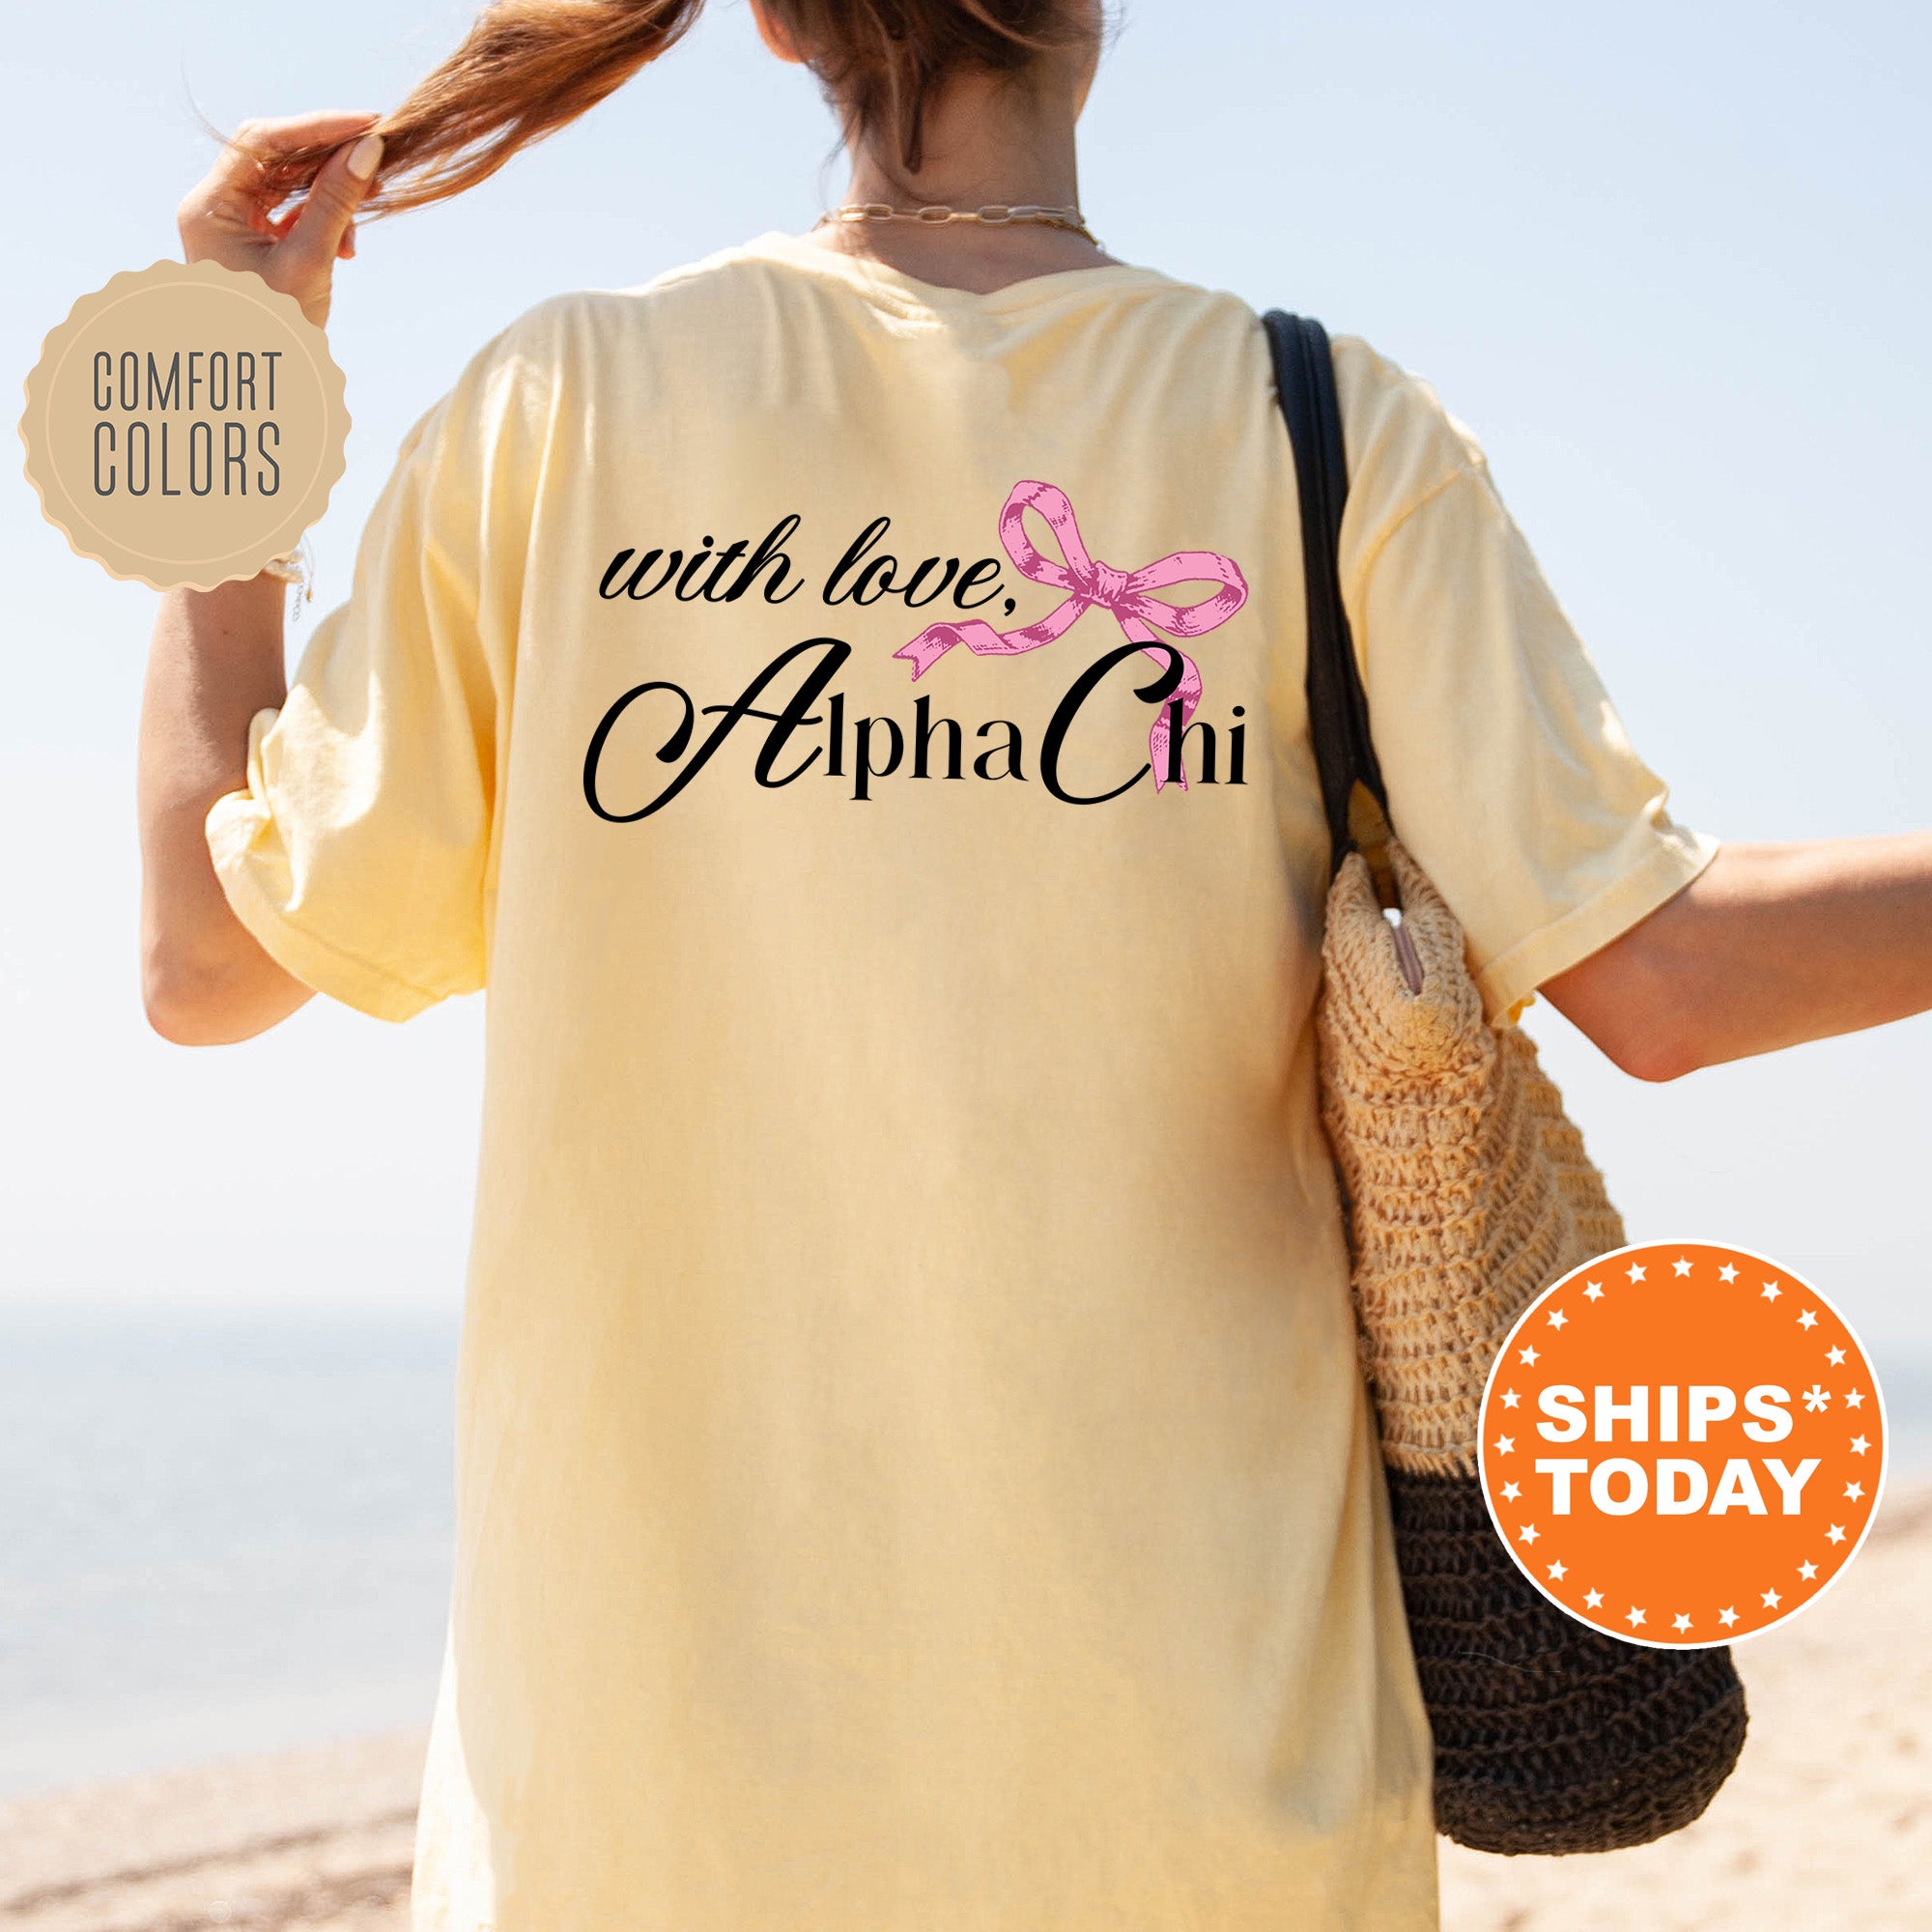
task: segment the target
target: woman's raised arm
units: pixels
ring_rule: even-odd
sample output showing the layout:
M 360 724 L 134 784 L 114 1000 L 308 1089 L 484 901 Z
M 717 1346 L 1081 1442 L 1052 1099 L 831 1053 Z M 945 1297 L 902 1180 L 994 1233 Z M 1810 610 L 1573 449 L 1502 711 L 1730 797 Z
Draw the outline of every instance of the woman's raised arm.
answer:
M 285 1018 L 310 998 L 310 989 L 272 960 L 232 912 L 213 869 L 205 836 L 206 815 L 217 797 L 244 786 L 249 722 L 260 709 L 279 706 L 286 694 L 283 633 L 284 583 L 267 574 L 208 591 L 175 590 L 163 594 L 151 647 L 140 724 L 138 793 L 143 877 L 141 938 L 143 998 L 150 1022 L 162 1037 L 184 1044 L 224 1044 L 259 1034 Z M 353 218 L 382 159 L 374 114 L 333 112 L 244 125 L 206 178 L 182 203 L 178 218 L 186 262 L 210 259 L 260 274 L 270 286 L 294 296 L 317 327 L 327 322 L 333 264 L 354 254 Z M 261 186 L 262 156 L 330 141 L 340 144 L 297 210 L 277 220 Z

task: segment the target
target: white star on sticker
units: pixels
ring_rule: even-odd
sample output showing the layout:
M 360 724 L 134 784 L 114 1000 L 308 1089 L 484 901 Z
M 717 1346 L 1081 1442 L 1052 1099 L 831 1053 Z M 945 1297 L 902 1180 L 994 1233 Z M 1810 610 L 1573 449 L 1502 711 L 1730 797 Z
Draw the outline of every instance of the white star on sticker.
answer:
M 1520 1404 L 1520 1397 L 1518 1392 L 1512 1389 L 1504 1392 L 1502 1398 L 1503 1406 L 1507 1408 L 1516 1408 Z
M 1719 1621 L 1727 1628 L 1735 1625 L 1738 1617 L 1734 1607 L 1728 1606 L 1719 1613 Z
M 1599 1607 L 1603 1601 L 1603 1593 L 1595 1588 L 1586 1593 L 1584 1601 L 1586 1607 L 1591 1608 Z
M 1764 1285 L 1761 1298 L 1774 1301 L 1779 1297 L 1780 1291 L 1775 1281 Z
M 1629 1279 L 1634 1283 L 1644 1280 L 1646 1276 L 1645 1268 L 1641 1265 L 1633 1264 L 1627 1271 Z
M 1594 1301 L 1602 1298 L 1604 1291 L 1600 1283 L 1590 1282 L 1583 1292 L 1586 1298 Z
M 1814 1382 L 1811 1388 L 1804 1392 L 1803 1399 L 1805 1408 L 1815 1413 L 1824 1409 L 1829 1404 L 1831 1398 L 1829 1392 L 1824 1390 L 1821 1385 Z
M 1567 1567 L 1559 1560 L 1548 1566 L 1548 1576 L 1553 1581 L 1560 1581 L 1567 1576 Z
M 1526 1365 L 1533 1366 L 1539 1358 L 1538 1353 L 1533 1347 L 1526 1347 L 1520 1351 L 1520 1359 Z
M 1828 1350 L 1828 1362 L 1834 1366 L 1842 1365 L 1845 1359 L 1845 1350 L 1840 1347 L 1835 1347 Z
M 1691 1272 L 1691 1264 L 1688 1259 L 1680 1258 L 1673 1263 L 1673 1273 L 1679 1277 L 1688 1277 Z
M 1680 1613 L 1673 1620 L 1673 1628 L 1679 1632 L 1688 1632 L 1691 1627 L 1691 1620 L 1688 1614 Z
M 1567 1317 L 1560 1308 L 1551 1311 L 1548 1319 L 1550 1325 L 1560 1330 L 1567 1322 Z
M 1643 1624 L 1645 1620 L 1645 1610 L 1634 1606 L 1627 1614 L 1627 1620 L 1634 1629 Z
M 1514 1439 L 1506 1435 L 1497 1437 L 1495 1447 L 1498 1454 L 1505 1454 L 1513 1453 L 1514 1445 Z
M 1869 1446 L 1868 1439 L 1861 1435 L 1852 1438 L 1850 1445 L 1852 1453 L 1861 1456 L 1866 1454 Z
M 1826 1533 L 1829 1541 L 1835 1545 L 1840 1544 L 1844 1541 L 1846 1532 L 1842 1526 L 1834 1524 L 1829 1527 Z
M 1520 1492 L 1520 1486 L 1514 1482 L 1504 1485 L 1501 1492 L 1503 1499 L 1507 1501 L 1513 1501 L 1519 1499 Z
M 1799 1573 L 1803 1580 L 1813 1580 L 1817 1574 L 1817 1566 L 1808 1560 L 1799 1565 Z
M 1847 1392 L 1844 1398 L 1845 1406 L 1850 1408 L 1859 1408 L 1862 1406 L 1863 1397 L 1861 1391 L 1854 1389 Z
M 1519 1532 L 1520 1540 L 1528 1545 L 1533 1545 L 1539 1536 L 1539 1532 L 1533 1523 L 1525 1523 Z
M 1798 1317 L 1799 1325 L 1808 1330 L 1815 1326 L 1817 1319 L 1815 1311 L 1805 1310 Z
M 1727 1264 L 1719 1271 L 1720 1280 L 1727 1284 L 1735 1282 L 1739 1272 L 1735 1265 Z
M 1845 1491 L 1846 1499 L 1857 1501 L 1861 1499 L 1863 1492 L 1862 1486 L 1855 1481 L 1848 1484 Z
M 1766 1607 L 1776 1608 L 1781 1601 L 1779 1594 L 1774 1590 L 1766 1590 L 1762 1595 L 1762 1602 Z

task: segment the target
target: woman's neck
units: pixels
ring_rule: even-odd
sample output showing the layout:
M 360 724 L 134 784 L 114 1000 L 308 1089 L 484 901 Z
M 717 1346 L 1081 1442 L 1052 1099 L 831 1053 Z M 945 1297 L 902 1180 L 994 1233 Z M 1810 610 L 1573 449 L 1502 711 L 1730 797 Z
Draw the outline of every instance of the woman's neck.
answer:
M 927 106 L 922 167 L 909 172 L 870 138 L 853 144 L 846 201 L 885 203 L 899 208 L 936 205 L 970 211 L 986 205 L 1073 207 L 1078 199 L 1074 130 L 1079 96 L 1049 71 L 1029 88 L 1001 82 L 991 76 L 959 75 Z M 1035 276 L 1111 265 L 1113 260 L 1098 245 L 1073 231 L 1044 224 L 914 223 L 868 220 L 823 223 L 809 239 L 831 251 L 867 258 L 932 285 L 986 294 Z

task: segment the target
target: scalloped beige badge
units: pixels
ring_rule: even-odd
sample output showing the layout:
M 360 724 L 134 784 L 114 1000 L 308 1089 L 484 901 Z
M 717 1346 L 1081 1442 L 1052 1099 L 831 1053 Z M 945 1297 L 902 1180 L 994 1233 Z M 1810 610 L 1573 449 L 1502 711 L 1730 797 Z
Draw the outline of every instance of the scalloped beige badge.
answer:
M 326 337 L 290 296 L 271 290 L 259 275 L 219 266 L 160 261 L 140 271 L 125 271 L 75 303 L 65 322 L 49 332 L 26 385 L 25 468 L 48 520 L 62 529 L 76 554 L 99 560 L 112 575 L 159 588 L 205 588 L 256 575 L 269 560 L 291 552 L 321 515 L 344 468 L 348 426 L 343 376 L 330 357 Z

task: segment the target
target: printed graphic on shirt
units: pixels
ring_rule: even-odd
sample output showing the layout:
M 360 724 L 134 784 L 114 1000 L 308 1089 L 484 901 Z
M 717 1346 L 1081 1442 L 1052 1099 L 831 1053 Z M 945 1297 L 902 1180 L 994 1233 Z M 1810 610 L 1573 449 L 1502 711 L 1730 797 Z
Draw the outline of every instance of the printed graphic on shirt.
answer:
M 999 515 L 999 535 L 1009 557 L 1025 578 L 1068 593 L 1045 618 L 1005 634 L 980 619 L 933 623 L 894 654 L 910 660 L 917 679 L 956 643 L 978 655 L 1011 655 L 1036 649 L 1062 637 L 1089 608 L 1114 615 L 1123 633 L 1157 660 L 1178 659 L 1179 677 L 1150 728 L 1150 765 L 1157 790 L 1171 778 L 1187 788 L 1178 745 L 1202 698 L 1201 677 L 1193 660 L 1158 642 L 1155 630 L 1174 638 L 1194 638 L 1213 630 L 1235 614 L 1247 600 L 1247 584 L 1236 563 L 1213 552 L 1176 552 L 1128 573 L 1093 558 L 1087 551 L 1069 499 L 1060 489 L 1042 481 L 1016 482 Z M 1055 562 L 1032 543 L 1023 526 L 1027 507 L 1038 509 L 1060 544 L 1064 561 Z M 1149 594 L 1155 588 L 1209 581 L 1220 586 L 1208 597 L 1191 605 L 1174 605 Z
M 916 611 L 947 598 L 957 614 L 935 620 L 893 651 L 919 680 L 957 644 L 976 657 L 1014 656 L 1065 638 L 1089 610 L 1109 615 L 1126 639 L 1077 670 L 1043 725 L 996 717 L 978 726 L 971 774 L 981 781 L 1038 779 L 1045 793 L 1065 805 L 1102 805 L 1131 792 L 1143 779 L 1187 791 L 1190 738 L 1200 783 L 1245 783 L 1245 705 L 1232 705 L 1221 759 L 1213 724 L 1195 718 L 1205 696 L 1201 670 L 1173 639 L 1198 638 L 1227 623 L 1248 601 L 1248 583 L 1235 559 L 1213 551 L 1178 550 L 1129 571 L 1092 556 L 1066 494 L 1048 482 L 1022 479 L 1009 493 L 997 518 L 1005 556 L 924 558 L 905 574 L 897 556 L 881 549 L 892 519 L 876 516 L 849 542 L 819 588 L 821 604 L 866 609 L 891 597 Z M 758 786 L 781 789 L 810 774 L 849 780 L 854 801 L 870 801 L 877 781 L 894 777 L 964 779 L 967 737 L 959 720 L 934 717 L 930 696 L 918 696 L 909 727 L 888 715 L 846 719 L 845 695 L 835 686 L 854 648 L 846 638 L 805 637 L 774 657 L 730 701 L 701 704 L 669 677 L 640 681 L 616 697 L 596 725 L 583 759 L 583 794 L 592 812 L 611 823 L 632 823 L 664 810 L 703 775 L 735 732 L 765 727 L 751 772 Z M 755 590 L 766 605 L 789 602 L 807 583 L 793 554 L 804 519 L 796 512 L 781 519 L 754 548 L 742 538 L 715 550 L 710 534 L 689 557 L 681 548 L 619 549 L 602 574 L 599 598 L 641 603 L 666 592 L 678 603 L 733 604 Z M 1132 695 L 1152 709 L 1145 762 L 1104 790 L 1076 791 L 1061 767 L 1066 740 L 1094 693 L 1130 660 L 1144 654 L 1162 668 Z M 1018 610 L 1002 578 L 1009 564 L 1032 582 L 1065 593 L 1043 618 L 1006 632 L 971 612 L 998 599 L 1007 618 Z M 606 781 L 614 745 L 636 756 L 640 743 L 669 774 L 649 797 L 623 796 Z M 1057 560 L 1034 545 L 1023 525 L 1030 507 L 1043 518 L 1062 554 Z M 1195 582 L 1212 585 L 1209 595 L 1191 603 L 1171 603 L 1154 592 Z M 699 716 L 717 721 L 700 736 Z

